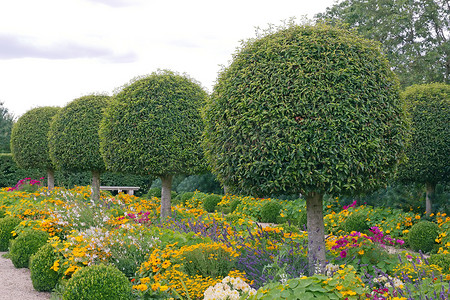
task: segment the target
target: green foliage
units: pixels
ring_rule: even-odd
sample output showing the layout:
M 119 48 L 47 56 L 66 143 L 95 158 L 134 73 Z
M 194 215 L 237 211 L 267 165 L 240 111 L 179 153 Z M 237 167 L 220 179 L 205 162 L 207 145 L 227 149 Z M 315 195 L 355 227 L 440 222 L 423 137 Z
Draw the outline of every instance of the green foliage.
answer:
M 177 192 L 193 192 L 197 190 L 206 193 L 222 194 L 223 190 L 220 185 L 215 176 L 209 172 L 205 174 L 197 175 L 192 175 L 187 177 L 176 186 Z
M 18 237 L 11 241 L 10 251 L 9 255 L 13 264 L 16 268 L 28 268 L 31 255 L 35 254 L 42 246 L 46 244 L 49 237 L 49 233 L 39 230 L 27 230 L 20 233 Z
M 353 231 L 362 232 L 360 233 L 365 233 L 369 230 L 369 226 L 367 222 L 367 218 L 366 214 L 362 213 L 354 213 L 350 215 L 349 215 L 341 225 L 342 229 L 343 230 L 348 233 L 350 233 Z
M 48 134 L 51 122 L 55 115 L 60 111 L 60 107 L 38 107 L 28 111 L 19 118 L 12 128 L 11 139 L 11 150 L 14 160 L 19 167 L 26 169 L 41 169 L 45 170 L 50 169 L 55 169 L 49 155 Z
M 8 153 L 0 153 L 0 187 L 13 187 L 20 180 L 27 177 L 36 178 L 40 178 L 45 176 L 45 172 L 41 170 L 35 169 L 29 169 L 27 170 L 18 168 L 17 164 L 13 161 L 12 154 Z
M 65 290 L 63 294 L 63 300 L 108 300 L 112 299 L 121 300 L 127 300 L 132 299 L 131 285 L 125 275 L 116 268 L 112 266 L 108 266 L 102 264 L 85 267 L 76 272 L 68 282 Z
M 194 173 L 204 168 L 203 159 L 203 154 L 200 143 L 203 126 L 200 110 L 207 98 L 206 92 L 193 79 L 167 71 L 161 71 L 142 78 L 138 78 L 118 92 L 114 97 L 112 103 L 107 109 L 100 128 L 101 144 L 101 150 L 108 169 L 138 174 L 152 174 L 156 176 Z
M 184 192 L 186 193 L 182 193 L 180 197 L 182 202 L 185 203 L 189 200 L 194 196 L 195 192 Z
M 11 130 L 14 122 L 14 118 L 12 114 L 11 115 L 6 107 L 4 107 L 4 103 L 0 101 L 0 153 L 9 153 L 10 151 L 10 144 Z
M 155 197 L 160 198 L 161 196 L 161 188 L 160 188 L 154 187 L 156 188 L 150 188 L 147 194 L 146 193 L 146 197 L 151 198 L 151 197 Z
M 234 259 L 230 253 L 221 247 L 214 247 L 204 244 L 203 246 L 197 247 L 189 251 L 184 251 L 181 257 L 186 274 L 190 276 L 200 275 L 204 277 L 204 278 L 209 277 L 213 278 L 224 277 L 234 268 Z
M 53 266 L 54 262 L 58 260 L 58 256 L 49 242 L 40 248 L 35 254 L 31 255 L 30 260 L 29 266 L 31 274 L 31 278 L 34 289 L 38 291 L 52 291 L 56 286 L 61 276 L 55 271 L 51 267 Z
M 68 104 L 57 113 L 50 127 L 49 134 L 49 144 L 50 156 L 52 160 L 59 168 L 75 172 L 84 171 L 96 171 L 103 172 L 105 169 L 104 163 L 100 154 L 100 144 L 98 132 L 104 109 L 107 105 L 110 97 L 102 95 L 89 95 L 74 100 Z
M 230 204 L 230 213 L 232 213 L 236 210 L 237 206 L 241 203 L 241 200 L 239 199 L 234 199 Z
M 282 205 L 279 203 L 275 201 L 271 201 L 267 202 L 262 206 L 260 214 L 261 214 L 261 222 L 266 223 L 275 223 L 277 222 L 277 218 L 280 214 L 281 208 L 282 210 Z
M 248 298 L 252 300 L 261 299 L 267 300 L 276 299 L 294 300 L 315 299 L 329 300 L 327 299 L 345 299 L 352 300 L 361 299 L 367 291 L 363 284 L 356 274 L 352 266 L 347 266 L 345 269 L 337 271 L 331 278 L 323 275 L 316 275 L 309 277 L 296 278 L 288 280 L 284 283 L 270 283 L 258 289 L 257 294 Z M 345 292 L 348 296 L 344 296 Z
M 406 106 L 412 122 L 412 137 L 406 151 L 408 159 L 406 163 L 401 165 L 400 172 L 400 178 L 405 181 L 420 183 L 436 183 L 442 181 L 450 181 L 450 84 L 443 84 L 436 83 L 432 84 L 416 85 L 407 88 L 401 95 L 406 101 Z
M 230 213 L 225 216 L 225 220 L 231 224 L 235 225 L 235 223 L 236 223 L 241 219 L 242 219 L 241 215 L 237 214 Z
M 307 194 L 311 192 L 334 194 L 342 194 L 356 190 L 370 190 L 384 184 L 395 171 L 397 162 L 403 157 L 404 137 L 406 131 L 405 116 L 399 96 L 399 85 L 377 43 L 364 39 L 349 31 L 324 25 L 310 26 L 291 26 L 245 42 L 234 56 L 232 63 L 220 73 L 210 100 L 205 110 L 206 126 L 204 146 L 213 172 L 224 185 L 259 196 L 278 194 Z
M 307 228 L 307 216 L 306 209 L 302 210 L 297 220 L 297 224 L 300 229 L 302 230 L 306 230 Z
M 448 254 L 441 253 L 439 254 L 432 254 L 430 258 L 429 259 L 429 264 L 436 265 L 442 268 L 444 274 L 449 274 L 450 272 L 450 255 Z
M 222 200 L 222 197 L 219 195 L 213 194 L 211 194 L 204 198 L 203 203 L 203 207 L 206 211 L 211 213 L 215 211 L 216 208 L 218 203 Z
M 408 236 L 408 240 L 409 244 L 414 251 L 418 251 L 427 252 L 431 251 L 433 248 L 435 243 L 435 239 L 438 238 L 439 228 L 437 224 L 429 221 L 422 221 L 413 225 L 409 231 Z
M 449 27 L 450 13 L 447 0 L 398 1 L 368 0 L 345 0 L 337 2 L 324 13 L 316 15 L 316 19 L 336 23 L 344 23 L 355 29 L 366 38 L 377 40 L 381 43 L 394 70 L 398 75 L 403 86 L 421 83 L 442 82 L 450 83 L 450 67 L 448 63 L 450 50 L 448 41 L 450 37 Z
M 0 221 L 0 251 L 8 251 L 10 240 L 14 238 L 12 232 L 17 225 L 21 222 L 21 219 L 14 217 L 6 216 L 8 217 L 1 218 Z

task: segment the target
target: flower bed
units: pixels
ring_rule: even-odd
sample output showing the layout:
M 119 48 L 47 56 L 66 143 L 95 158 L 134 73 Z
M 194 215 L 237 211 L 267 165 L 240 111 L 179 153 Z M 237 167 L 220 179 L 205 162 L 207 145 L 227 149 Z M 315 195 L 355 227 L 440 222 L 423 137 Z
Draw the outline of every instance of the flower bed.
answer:
M 431 254 L 433 264 L 424 258 L 407 250 L 408 231 L 423 217 L 411 212 L 352 205 L 338 209 L 334 203 L 324 205 L 327 239 L 327 274 L 308 276 L 307 253 L 307 234 L 300 225 L 305 206 L 304 200 L 280 201 L 281 209 L 276 219 L 282 223 L 262 228 L 256 224 L 260 221 L 263 204 L 275 199 L 260 199 L 227 195 L 222 198 L 215 213 L 208 213 L 202 209 L 201 201 L 194 195 L 183 204 L 172 207 L 172 217 L 164 223 L 159 222 L 159 198 L 144 199 L 122 193 L 114 197 L 104 191 L 99 204 L 89 201 L 89 187 L 79 187 L 69 190 L 58 188 L 50 192 L 43 188 L 30 192 L 3 189 L 0 193 L 0 212 L 5 216 L 17 217 L 23 220 L 14 230 L 15 236 L 31 229 L 43 230 L 50 234 L 50 243 L 56 254 L 51 269 L 58 273 L 61 283 L 54 293 L 56 297 L 63 294 L 65 284 L 81 269 L 94 265 L 107 264 L 115 266 L 127 277 L 132 287 L 133 299 L 167 298 L 202 299 L 292 299 L 301 292 L 302 298 L 315 297 L 326 299 L 424 299 L 429 296 L 435 299 L 448 299 L 450 272 L 446 257 L 450 244 L 448 234 L 450 218 L 442 213 L 432 217 L 440 231 Z M 367 225 L 368 230 L 347 232 L 342 224 L 349 223 L 352 215 L 357 219 L 357 226 Z M 398 248 L 398 254 L 389 254 L 384 250 L 388 246 Z M 231 214 L 223 214 L 231 205 L 236 207 Z

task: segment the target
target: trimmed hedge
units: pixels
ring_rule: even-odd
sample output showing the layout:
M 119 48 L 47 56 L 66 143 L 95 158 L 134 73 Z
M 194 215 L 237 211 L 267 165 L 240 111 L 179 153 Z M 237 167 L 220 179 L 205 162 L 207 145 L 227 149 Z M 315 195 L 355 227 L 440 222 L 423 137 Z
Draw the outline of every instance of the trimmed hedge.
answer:
M 131 285 L 126 276 L 115 267 L 101 264 L 99 265 L 87 266 L 76 272 L 68 282 L 63 294 L 63 300 L 109 300 L 113 299 L 118 300 L 132 300 L 132 292 Z

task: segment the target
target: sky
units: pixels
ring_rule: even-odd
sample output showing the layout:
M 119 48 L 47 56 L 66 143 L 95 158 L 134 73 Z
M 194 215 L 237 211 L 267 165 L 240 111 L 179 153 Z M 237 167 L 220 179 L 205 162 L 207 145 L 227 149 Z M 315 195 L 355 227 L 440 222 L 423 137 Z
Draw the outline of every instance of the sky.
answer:
M 113 91 L 138 76 L 146 75 L 161 69 L 168 69 L 180 73 L 185 73 L 199 82 L 207 91 L 211 92 L 221 66 L 227 66 L 241 41 L 255 37 L 256 27 L 267 28 L 269 24 L 280 25 L 283 21 L 295 17 L 299 23 L 305 17 L 310 18 L 334 4 L 334 0 L 134 0 L 15 0 L 11 1 L 0 1 L 0 102 L 17 118 L 32 108 L 46 106 L 64 106 L 76 98 L 94 93 L 105 93 L 112 96 Z

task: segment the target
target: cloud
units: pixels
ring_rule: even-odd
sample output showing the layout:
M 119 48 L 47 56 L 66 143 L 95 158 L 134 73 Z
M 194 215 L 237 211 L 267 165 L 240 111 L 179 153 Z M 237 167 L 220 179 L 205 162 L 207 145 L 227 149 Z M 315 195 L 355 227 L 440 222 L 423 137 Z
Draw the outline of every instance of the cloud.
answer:
M 98 3 L 112 7 L 119 7 L 132 6 L 139 2 L 140 1 L 134 0 L 86 0 L 89 2 Z
M 132 52 L 124 54 L 116 54 L 108 48 L 92 46 L 71 42 L 64 42 L 48 45 L 37 45 L 28 39 L 23 37 L 14 36 L 0 33 L 0 59 L 40 58 L 49 59 L 66 59 L 89 58 L 94 58 L 103 59 L 111 62 L 124 63 L 132 62 L 137 60 L 137 55 Z
M 169 40 L 167 43 L 172 46 L 184 48 L 200 48 L 201 46 L 197 43 L 189 40 L 183 39 L 171 39 L 173 40 Z

